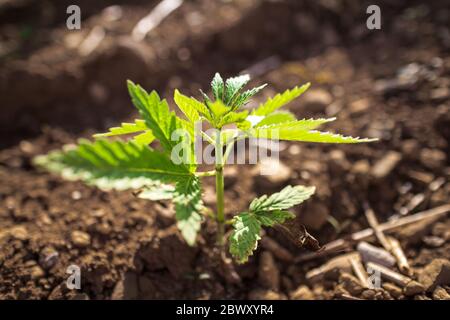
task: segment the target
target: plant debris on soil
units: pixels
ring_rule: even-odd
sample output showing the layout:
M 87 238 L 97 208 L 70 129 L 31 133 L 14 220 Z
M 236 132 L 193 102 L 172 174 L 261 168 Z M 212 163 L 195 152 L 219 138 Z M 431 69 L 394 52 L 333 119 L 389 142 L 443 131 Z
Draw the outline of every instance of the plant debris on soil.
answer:
M 367 227 L 376 230 L 367 218 L 368 205 L 379 224 L 450 204 L 450 55 L 449 4 L 445 1 L 381 1 L 382 30 L 368 30 L 365 24 L 368 1 L 211 1 L 205 0 L 185 1 L 140 41 L 131 40 L 132 29 L 159 1 L 79 1 L 83 14 L 81 31 L 67 31 L 65 8 L 72 2 L 27 0 L 13 5 L 8 0 L 0 5 L 0 95 L 2 110 L 0 121 L 0 299 L 417 299 L 450 299 L 450 220 L 445 213 L 385 233 L 389 243 L 404 253 L 408 267 L 398 266 L 398 251 L 389 251 L 376 236 L 324 255 L 317 253 L 304 260 L 309 251 L 292 241 L 293 227 L 270 230 L 246 265 L 237 265 L 214 246 L 214 224 L 205 226 L 195 248 L 184 243 L 175 226 L 174 211 L 168 201 L 151 202 L 137 198 L 130 192 L 104 192 L 77 182 L 68 182 L 33 167 L 31 158 L 105 129 L 118 122 L 133 119 L 124 81 L 129 78 L 149 89 L 156 89 L 171 102 L 169 94 L 176 86 L 195 96 L 217 70 L 226 76 L 248 71 L 256 84 L 270 83 L 260 99 L 273 95 L 270 88 L 280 91 L 311 81 L 311 90 L 287 107 L 299 118 L 338 116 L 339 121 L 329 125 L 330 132 L 337 128 L 347 134 L 380 138 L 378 143 L 352 146 L 320 145 L 281 142 L 281 162 L 277 164 L 275 176 L 259 176 L 259 165 L 230 166 L 225 172 L 225 211 L 229 217 L 246 207 L 254 196 L 276 192 L 288 184 L 315 185 L 317 193 L 297 210 L 296 223 L 305 225 L 312 247 L 346 237 Z M 355 270 L 363 264 L 381 272 L 381 286 L 372 289 Z M 69 265 L 81 267 L 81 290 L 69 290 L 65 284 Z M 94 28 L 102 28 L 104 36 L 89 53 L 78 48 Z M 214 209 L 214 178 L 205 178 L 203 200 Z

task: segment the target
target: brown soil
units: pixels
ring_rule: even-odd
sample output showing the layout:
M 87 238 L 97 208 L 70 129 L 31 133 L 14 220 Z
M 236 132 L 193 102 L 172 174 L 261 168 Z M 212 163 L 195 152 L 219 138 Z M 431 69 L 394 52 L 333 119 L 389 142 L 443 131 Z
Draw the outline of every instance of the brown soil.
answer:
M 298 210 L 298 219 L 322 244 L 367 227 L 363 204 L 368 201 L 381 221 L 449 203 L 450 79 L 450 35 L 448 25 L 450 7 L 444 0 L 421 4 L 417 1 L 381 1 L 383 30 L 370 31 L 365 28 L 367 1 L 357 4 L 352 1 L 292 1 L 270 2 L 251 0 L 228 1 L 189 0 L 151 32 L 143 43 L 133 44 L 127 36 L 136 22 L 154 6 L 154 1 L 79 1 L 83 14 L 83 29 L 73 33 L 65 29 L 65 1 L 29 1 L 0 7 L 0 38 L 6 49 L 0 53 L 0 103 L 3 107 L 0 122 L 0 299 L 223 298 L 304 298 L 326 299 L 341 298 L 349 293 L 349 276 L 342 272 L 329 272 L 318 284 L 305 281 L 306 272 L 326 262 L 325 258 L 294 264 L 292 258 L 305 252 L 277 230 L 266 230 L 269 236 L 287 250 L 287 254 L 271 251 L 263 244 L 246 265 L 236 266 L 214 247 L 214 224 L 206 224 L 196 247 L 190 248 L 181 239 L 174 225 L 172 205 L 166 202 L 154 203 L 139 199 L 128 192 L 103 192 L 78 182 L 68 182 L 37 169 L 30 164 L 33 157 L 136 116 L 126 95 L 125 79 L 131 79 L 170 98 L 175 87 L 196 96 L 200 87 L 206 88 L 215 70 L 229 77 L 245 69 L 254 75 L 255 83 L 270 83 L 260 100 L 278 91 L 309 81 L 313 83 L 312 91 L 288 107 L 299 117 L 337 116 L 338 120 L 327 128 L 358 136 L 379 137 L 379 143 L 345 146 L 284 143 L 281 159 L 289 173 L 285 179 L 267 181 L 251 166 L 231 167 L 226 173 L 226 213 L 230 216 L 246 208 L 254 196 L 277 191 L 287 184 L 316 185 L 317 194 Z M 450 219 L 445 218 L 402 229 L 396 233 L 415 272 L 414 278 L 423 279 L 422 267 L 432 266 L 434 258 L 450 259 Z M 439 287 L 428 292 L 395 296 L 394 289 L 354 290 L 351 295 L 368 299 L 444 299 L 449 291 L 448 281 L 441 280 Z M 103 25 L 107 36 L 98 48 L 85 58 L 78 55 L 76 45 L 94 25 Z M 66 268 L 73 263 L 81 267 L 82 290 L 68 290 Z M 112 22 L 106 20 L 103 8 L 114 3 L 122 6 L 122 19 Z M 204 201 L 214 208 L 213 179 L 205 178 Z M 423 194 L 421 203 L 412 206 L 412 198 Z

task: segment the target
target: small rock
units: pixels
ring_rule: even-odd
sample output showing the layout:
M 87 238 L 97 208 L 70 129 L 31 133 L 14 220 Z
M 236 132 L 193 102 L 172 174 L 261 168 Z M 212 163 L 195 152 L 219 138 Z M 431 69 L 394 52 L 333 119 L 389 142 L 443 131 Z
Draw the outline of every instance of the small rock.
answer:
M 402 289 L 395 285 L 391 283 L 385 283 L 382 285 L 385 290 L 393 297 L 397 299 L 402 295 Z
M 28 233 L 27 229 L 23 226 L 16 226 L 12 228 L 11 228 L 9 232 L 12 237 L 19 240 L 23 240 L 21 241 L 28 239 Z
M 427 292 L 431 292 L 438 286 L 450 285 L 450 261 L 446 259 L 434 259 L 431 263 L 426 266 L 419 274 L 418 281 L 423 284 Z
M 271 158 L 266 158 L 261 160 L 259 164 L 254 168 L 253 172 L 256 176 L 255 179 L 259 186 L 263 190 L 270 190 L 279 188 L 287 184 L 292 177 L 292 170 L 282 162 L 279 160 Z
M 404 156 L 410 159 L 416 159 L 420 151 L 420 145 L 418 141 L 414 139 L 405 139 L 407 140 L 403 140 L 401 148 L 402 152 Z
M 423 293 L 425 290 L 424 286 L 420 283 L 416 281 L 413 280 L 408 283 L 403 290 L 405 296 L 414 296 L 418 294 Z
M 433 100 L 444 100 L 450 97 L 450 89 L 445 87 L 441 87 L 443 88 L 438 88 L 431 90 L 430 94 L 430 98 Z
M 352 169 L 351 168 L 352 173 L 359 175 L 366 175 L 370 170 L 370 165 L 368 161 L 366 160 L 358 160 L 353 164 Z
M 361 295 L 361 298 L 368 300 L 373 300 L 375 299 L 376 291 L 372 289 L 366 289 L 368 290 L 364 290 Z
M 445 166 L 446 160 L 447 157 L 445 152 L 444 152 L 439 149 L 432 149 L 424 148 L 420 153 L 420 160 L 425 167 L 432 169 L 439 169 L 444 166 Z
M 296 144 L 293 144 L 289 146 L 288 150 L 289 154 L 294 155 L 292 156 L 296 156 L 300 154 L 302 150 L 300 146 Z
M 363 98 L 352 102 L 349 107 L 349 110 L 351 114 L 357 114 L 365 112 L 369 108 L 370 104 L 369 99 L 365 98 Z
M 390 151 L 382 158 L 375 163 L 371 170 L 371 174 L 374 178 L 378 179 L 382 179 L 389 175 L 395 168 L 401 160 L 403 156 L 399 153 L 394 151 Z
M 58 262 L 59 258 L 59 253 L 54 249 L 50 247 L 46 247 L 40 252 L 39 257 L 39 264 L 45 269 L 49 269 L 51 268 Z
M 437 286 L 435 290 L 433 292 L 433 299 L 438 300 L 450 300 L 450 295 L 443 287 L 439 286 Z
M 82 197 L 82 195 L 80 191 L 76 190 L 77 191 L 73 191 L 71 195 L 72 199 L 75 200 L 80 200 Z
M 268 250 L 261 253 L 259 261 L 258 280 L 261 286 L 265 288 L 270 289 L 277 291 L 279 289 L 280 281 L 280 273 L 272 254 Z
M 294 300 L 314 300 L 315 298 L 314 293 L 305 285 L 301 285 L 294 291 L 290 294 L 290 298 Z
M 83 248 L 89 246 L 91 241 L 90 235 L 82 231 L 73 231 L 71 234 L 71 240 L 73 244 L 77 247 Z
M 286 300 L 287 298 L 285 295 L 271 290 L 269 290 L 255 289 L 248 294 L 248 299 L 251 300 Z
M 363 286 L 360 284 L 359 280 L 350 274 L 346 273 L 342 273 L 340 279 L 340 283 L 342 284 L 346 291 L 347 291 L 352 295 L 357 296 L 361 294 L 364 290 Z
M 33 266 L 30 271 L 30 275 L 32 279 L 37 279 L 42 278 L 45 274 L 44 270 L 39 266 L 37 265 L 35 266 Z
M 435 236 L 425 236 L 422 240 L 427 246 L 435 248 L 440 247 L 445 243 L 445 239 Z

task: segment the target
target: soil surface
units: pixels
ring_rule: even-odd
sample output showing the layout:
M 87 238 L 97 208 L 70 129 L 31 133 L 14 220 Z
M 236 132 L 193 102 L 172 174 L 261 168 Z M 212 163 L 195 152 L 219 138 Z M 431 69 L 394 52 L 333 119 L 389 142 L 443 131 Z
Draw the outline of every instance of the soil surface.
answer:
M 392 235 L 399 240 L 412 269 L 410 277 L 417 281 L 404 286 L 385 280 L 379 289 L 365 289 L 352 274 L 347 259 L 312 280 L 307 273 L 344 252 L 300 262 L 298 258 L 309 251 L 298 246 L 278 229 L 267 230 L 265 239 L 246 265 L 236 265 L 213 245 L 215 226 L 206 222 L 196 247 L 187 247 L 174 226 L 174 210 L 169 202 L 151 202 L 137 198 L 130 192 L 104 192 L 77 182 L 68 182 L 32 166 L 33 157 L 136 117 L 126 92 L 125 79 L 131 79 L 149 89 L 154 88 L 172 103 L 173 88 L 179 88 L 187 94 L 198 95 L 198 88 L 206 88 L 215 71 L 230 76 L 245 71 L 252 75 L 254 85 L 268 82 L 268 86 L 251 106 L 280 91 L 307 82 L 313 83 L 310 91 L 287 107 L 300 118 L 334 116 L 339 119 L 326 128 L 355 136 L 380 138 L 378 143 L 355 145 L 318 145 L 283 142 L 278 175 L 260 178 L 258 165 L 229 166 L 225 172 L 226 215 L 231 216 L 245 209 L 254 196 L 278 191 L 288 184 L 314 185 L 317 189 L 315 196 L 297 209 L 297 221 L 323 244 L 366 228 L 365 204 L 369 204 L 381 223 L 450 203 L 450 54 L 450 4 L 446 1 L 378 1 L 382 11 L 382 30 L 368 30 L 365 23 L 369 1 L 263 1 L 251 0 L 223 1 L 196 0 L 186 1 L 140 42 L 131 41 L 130 34 L 134 25 L 156 5 L 157 1 L 50 1 L 24 0 L 1 2 L 0 7 L 0 102 L 2 106 L 0 121 L 0 299 L 142 299 L 167 298 L 212 299 L 450 299 L 450 219 L 445 215 L 396 230 Z M 74 2 L 82 7 L 82 28 L 78 31 L 67 31 L 65 7 Z M 88 55 L 78 49 L 95 26 L 104 30 L 104 39 Z M 69 290 L 66 285 L 67 269 L 71 264 L 81 267 L 81 290 Z M 215 204 L 213 179 L 205 177 L 203 200 L 214 209 Z M 374 239 L 368 239 L 374 245 L 381 247 Z

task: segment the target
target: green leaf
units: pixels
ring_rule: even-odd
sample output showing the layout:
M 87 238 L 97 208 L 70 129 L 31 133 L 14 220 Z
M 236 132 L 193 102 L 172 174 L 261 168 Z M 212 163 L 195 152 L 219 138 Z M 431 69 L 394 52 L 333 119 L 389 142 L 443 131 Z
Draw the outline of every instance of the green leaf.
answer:
M 241 213 L 233 218 L 233 226 L 234 230 L 230 236 L 230 252 L 235 259 L 236 259 L 238 263 L 244 263 L 248 261 L 248 257 L 253 254 L 253 252 L 257 247 L 257 243 L 260 238 L 261 224 L 254 214 L 245 212 Z
M 251 203 L 249 208 L 251 212 L 268 211 L 276 211 L 288 209 L 292 207 L 301 203 L 309 198 L 315 191 L 315 187 L 306 187 L 301 185 L 293 187 L 289 185 L 277 193 L 275 193 L 269 196 L 265 195 L 255 199 Z
M 258 132 L 266 130 L 274 132 L 279 131 L 288 132 L 286 131 L 292 132 L 299 131 L 312 130 L 318 127 L 323 124 L 334 121 L 337 118 L 329 118 L 309 119 L 305 119 L 297 120 L 286 122 L 280 122 L 267 125 L 261 125 L 268 117 L 270 122 L 270 119 L 275 120 L 280 120 L 275 117 L 278 113 L 272 113 L 262 120 L 255 125 L 255 129 L 254 131 Z M 257 117 L 256 115 L 252 117 Z
M 134 123 L 122 123 L 120 127 L 113 127 L 109 129 L 109 132 L 103 133 L 99 133 L 92 136 L 95 138 L 109 137 L 113 136 L 129 134 L 148 130 L 148 128 L 145 124 L 144 120 L 137 119 Z
M 92 136 L 95 138 L 99 138 L 130 134 L 141 132 L 142 133 L 132 138 L 135 142 L 143 144 L 150 144 L 155 138 L 151 131 L 146 125 L 144 120 L 137 119 L 134 123 L 122 123 L 120 127 L 113 127 L 109 129 L 109 132 L 103 133 L 99 133 Z
M 179 120 L 176 116 L 175 113 L 170 111 L 166 100 L 161 100 L 156 91 L 152 91 L 149 95 L 141 86 L 135 84 L 128 79 L 128 89 L 133 103 L 138 109 L 145 121 L 147 127 L 151 129 L 153 133 L 167 151 L 171 151 L 177 142 L 171 140 L 171 133 L 177 129 L 183 128 Z
M 328 132 L 324 132 L 313 130 L 311 131 L 288 126 L 284 128 L 281 126 L 276 127 L 270 127 L 251 129 L 250 134 L 257 138 L 274 139 L 296 141 L 310 142 L 321 143 L 348 143 L 346 144 L 355 143 L 359 143 L 377 141 L 377 139 L 373 139 L 345 136 Z
M 63 151 L 55 151 L 43 156 L 39 156 L 34 159 L 35 164 L 43 167 L 52 172 L 57 173 L 70 180 L 80 180 L 105 190 L 112 189 L 122 190 L 129 189 L 137 189 L 148 186 L 152 186 L 161 182 L 168 183 L 186 179 L 194 175 L 184 166 L 174 164 L 166 154 L 153 150 L 149 146 L 138 144 L 132 141 L 127 142 L 119 141 L 97 140 L 92 143 L 85 140 L 81 140 L 76 148 Z
M 226 106 L 221 100 L 217 100 L 213 102 L 208 104 L 209 109 L 210 109 L 213 115 L 213 117 L 216 121 L 216 122 L 220 121 L 220 118 L 231 110 L 228 106 Z
M 212 90 L 214 98 L 217 100 L 222 100 L 225 98 L 223 97 L 224 91 L 224 82 L 222 78 L 219 73 L 216 73 L 211 83 Z
M 200 229 L 202 218 L 199 211 L 204 207 L 201 198 L 201 190 L 199 178 L 193 176 L 186 179 L 184 179 L 178 182 L 175 189 L 173 200 L 175 204 L 177 225 L 180 230 L 182 235 L 186 241 L 191 246 L 195 244 L 197 234 Z
M 237 124 L 242 122 L 245 121 L 248 115 L 248 110 L 245 110 L 241 112 L 230 112 L 228 113 L 220 119 L 218 124 L 216 126 L 220 128 L 228 124 Z
M 255 125 L 253 126 L 256 127 L 262 127 L 277 124 L 289 122 L 292 122 L 296 120 L 295 115 L 288 111 L 278 111 L 280 112 L 275 112 L 270 114 L 265 117 Z
M 193 98 L 190 98 L 182 94 L 176 89 L 174 93 L 174 100 L 177 105 L 187 118 L 189 121 L 194 122 L 200 120 L 199 112 L 203 113 L 207 111 L 204 105 L 198 101 Z
M 290 90 L 286 90 L 285 92 L 277 94 L 275 97 L 268 99 L 265 103 L 260 105 L 253 113 L 255 115 L 267 115 L 271 113 L 295 99 L 305 92 L 309 87 L 311 83 L 306 84 L 301 86 L 302 87 L 297 87 L 297 86 Z
M 260 223 L 264 226 L 271 227 L 275 225 L 276 224 L 284 223 L 286 219 L 291 219 L 295 218 L 295 214 L 292 213 L 288 211 L 277 210 L 275 211 L 266 211 L 254 213 Z
M 130 95 L 133 103 L 137 108 L 145 121 L 147 127 L 151 129 L 153 134 L 160 142 L 167 154 L 170 154 L 173 148 L 180 143 L 185 143 L 186 147 L 185 150 L 189 150 L 190 154 L 188 156 L 189 164 L 184 164 L 192 170 L 195 170 L 195 161 L 194 146 L 192 139 L 188 139 L 185 137 L 181 137 L 177 140 L 172 140 L 171 137 L 173 132 L 178 129 L 187 129 L 182 119 L 178 118 L 175 113 L 170 111 L 169 107 L 165 99 L 161 100 L 156 91 L 153 91 L 149 94 L 140 86 L 128 80 L 127 82 Z
M 150 186 L 146 185 L 137 195 L 139 198 L 144 199 L 155 201 L 162 200 L 168 200 L 172 199 L 174 195 L 175 187 L 172 185 L 159 183 L 155 183 L 155 184 Z
M 153 134 L 150 130 L 148 130 L 136 136 L 133 139 L 136 143 L 141 144 L 149 145 L 150 143 L 154 141 L 155 138 Z
M 234 77 L 226 80 L 224 97 L 223 102 L 227 105 L 231 106 L 231 103 L 233 99 L 238 93 L 250 80 L 250 79 L 249 75 L 243 75 L 241 76 Z
M 265 87 L 267 86 L 267 84 L 263 84 L 263 85 L 251 89 L 246 91 L 239 95 L 237 95 L 237 96 L 231 104 L 233 106 L 233 110 L 234 110 L 246 104 L 250 99 L 252 97 L 260 91 Z

